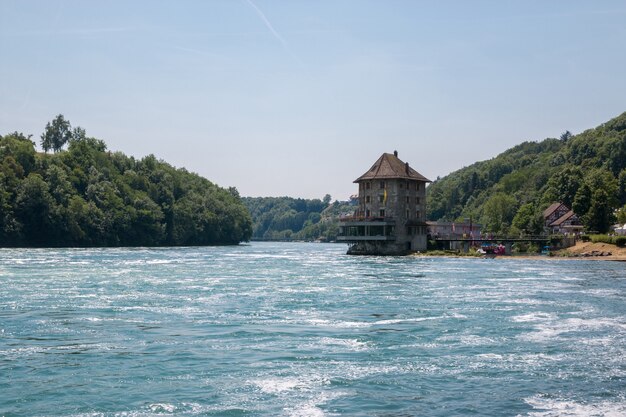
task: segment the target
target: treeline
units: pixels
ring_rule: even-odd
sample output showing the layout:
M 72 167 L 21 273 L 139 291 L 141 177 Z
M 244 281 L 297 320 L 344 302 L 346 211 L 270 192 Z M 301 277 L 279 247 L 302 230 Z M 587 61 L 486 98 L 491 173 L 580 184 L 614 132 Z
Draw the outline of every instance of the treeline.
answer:
M 451 221 L 469 219 L 483 224 L 485 230 L 496 233 L 540 233 L 543 228 L 542 212 L 553 202 L 562 202 L 571 208 L 583 221 L 588 230 L 605 233 L 615 221 L 626 222 L 626 112 L 618 117 L 598 127 L 574 136 L 566 131 L 559 139 L 550 138 L 540 142 L 525 142 L 512 148 L 490 160 L 476 163 L 435 181 L 427 190 L 427 207 L 429 219 Z
M 224 189 L 199 176 L 184 169 L 177 169 L 151 155 L 139 160 L 119 152 L 108 152 L 104 141 L 86 136 L 85 129 L 77 128 L 72 130 L 70 124 L 60 114 L 53 122 L 48 124 L 41 138 L 43 150 L 54 150 L 53 154 L 35 152 L 35 145 L 30 136 L 15 132 L 0 137 L 0 246 L 66 247 L 194 245 L 236 244 L 250 239 L 252 232 L 252 221 L 246 207 L 242 204 L 236 189 Z
M 346 204 L 336 201 L 331 204 L 331 195 L 326 195 L 323 200 L 317 199 L 306 199 L 286 197 L 244 197 L 242 200 L 250 212 L 253 220 L 252 239 L 275 240 L 334 240 L 338 232 L 338 219 L 341 212 L 345 210 Z

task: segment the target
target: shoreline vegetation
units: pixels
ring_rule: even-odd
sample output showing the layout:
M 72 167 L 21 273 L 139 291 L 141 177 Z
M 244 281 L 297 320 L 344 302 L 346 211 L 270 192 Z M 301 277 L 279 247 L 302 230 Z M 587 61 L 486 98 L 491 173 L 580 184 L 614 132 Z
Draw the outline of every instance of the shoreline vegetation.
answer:
M 234 245 L 252 240 L 285 241 L 335 241 L 339 230 L 338 218 L 353 213 L 353 201 L 332 201 L 328 194 L 321 199 L 307 199 L 287 197 L 241 197 L 235 187 L 223 188 L 202 177 L 183 168 L 176 168 L 152 155 L 139 159 L 108 150 L 104 141 L 87 136 L 85 129 L 72 126 L 61 114 L 46 125 L 40 141 L 43 152 L 37 152 L 32 136 L 16 132 L 0 136 L 0 247 L 151 247 L 214 245 Z M 577 135 L 566 132 L 558 139 L 546 139 L 540 142 L 525 142 L 487 161 L 478 162 L 436 180 L 427 190 L 426 205 L 428 218 L 439 221 L 480 222 L 483 231 L 500 235 L 536 235 L 546 232 L 542 210 L 553 201 L 561 201 L 575 211 L 588 231 L 607 233 L 616 222 L 623 224 L 626 218 L 626 112 L 610 121 Z M 564 250 L 553 252 L 553 256 L 613 260 L 626 254 L 604 248 L 579 252 Z M 429 252 L 429 256 L 459 256 L 458 252 Z M 534 257 L 531 248 L 518 247 L 518 251 Z
M 615 261 L 626 262 L 626 248 L 617 246 L 613 244 L 600 242 L 590 242 L 578 241 L 575 246 L 551 252 L 550 254 L 532 253 L 525 252 L 508 255 L 489 256 L 473 251 L 466 253 L 451 250 L 443 251 L 439 250 L 416 253 L 411 256 L 417 257 L 445 257 L 474 258 L 483 259 L 487 258 L 508 259 L 534 259 L 557 260 L 584 260 Z
M 567 131 L 558 138 L 547 138 L 541 141 L 526 141 L 507 150 L 491 159 L 474 163 L 435 180 L 428 188 L 426 207 L 427 219 L 452 222 L 471 221 L 481 224 L 484 231 L 498 235 L 538 235 L 543 233 L 546 226 L 543 211 L 556 201 L 572 209 L 588 233 L 609 233 L 613 224 L 626 224 L 626 112 L 596 127 L 575 135 Z
M 79 127 L 72 130 L 69 123 L 60 115 L 48 125 L 41 139 L 43 149 L 54 153 L 37 152 L 30 136 L 15 132 L 0 137 L 0 247 L 120 247 L 220 245 L 235 245 L 249 240 L 252 234 L 252 220 L 235 187 L 225 189 L 196 174 L 181 168 L 176 168 L 152 155 L 139 159 L 108 150 L 104 141 L 87 136 L 85 130 Z

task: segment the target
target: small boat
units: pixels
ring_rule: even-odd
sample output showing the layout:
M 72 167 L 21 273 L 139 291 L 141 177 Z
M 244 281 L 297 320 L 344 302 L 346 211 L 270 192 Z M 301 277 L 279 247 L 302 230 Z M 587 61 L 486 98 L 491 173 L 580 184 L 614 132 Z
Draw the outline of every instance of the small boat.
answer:
M 480 249 L 479 252 L 485 254 L 487 258 L 488 257 L 494 257 L 498 255 L 504 255 L 505 253 L 505 249 L 504 245 L 500 244 L 496 245 L 497 244 L 485 243 L 483 244 L 482 244 Z

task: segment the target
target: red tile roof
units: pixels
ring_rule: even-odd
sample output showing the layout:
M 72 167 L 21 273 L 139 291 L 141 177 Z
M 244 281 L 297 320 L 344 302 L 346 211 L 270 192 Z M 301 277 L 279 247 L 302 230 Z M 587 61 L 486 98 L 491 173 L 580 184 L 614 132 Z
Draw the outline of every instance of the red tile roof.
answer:
M 548 207 L 543 213 L 544 219 L 548 217 L 555 211 L 564 204 L 560 203 L 554 203 Z
M 405 179 L 422 181 L 427 182 L 432 182 L 398 158 L 396 154 L 384 153 L 373 165 L 367 172 L 354 181 L 356 183 L 366 180 L 381 179 Z
M 572 210 L 571 210 L 550 224 L 551 228 L 553 226 L 559 226 L 567 220 L 576 215 L 575 214 Z

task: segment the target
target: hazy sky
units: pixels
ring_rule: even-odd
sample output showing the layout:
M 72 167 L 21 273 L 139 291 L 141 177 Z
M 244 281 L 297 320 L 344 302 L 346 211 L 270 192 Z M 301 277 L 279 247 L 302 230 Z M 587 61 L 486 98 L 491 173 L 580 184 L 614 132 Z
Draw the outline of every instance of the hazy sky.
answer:
M 338 200 L 357 192 L 354 181 L 384 152 L 399 151 L 399 157 L 432 180 L 476 161 L 488 159 L 522 141 L 557 137 L 566 129 L 578 134 L 626 111 L 626 1 L 488 1 L 312 0 L 114 1 L 0 0 L 0 135 L 18 130 L 39 139 L 46 123 L 60 113 L 91 136 L 105 140 L 109 149 L 140 157 L 151 153 L 175 166 L 187 168 L 223 186 L 236 186 L 242 195 L 320 198 L 329 193 Z

